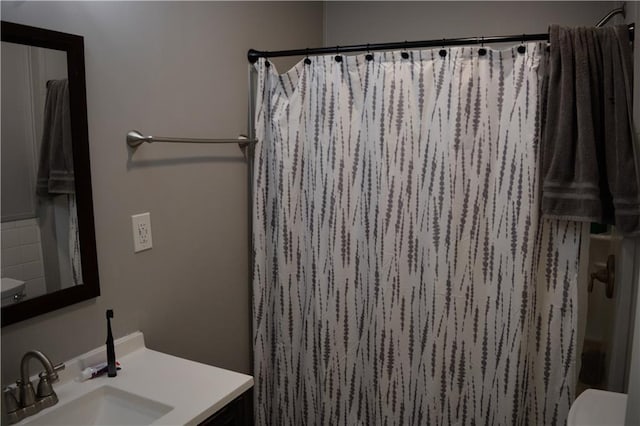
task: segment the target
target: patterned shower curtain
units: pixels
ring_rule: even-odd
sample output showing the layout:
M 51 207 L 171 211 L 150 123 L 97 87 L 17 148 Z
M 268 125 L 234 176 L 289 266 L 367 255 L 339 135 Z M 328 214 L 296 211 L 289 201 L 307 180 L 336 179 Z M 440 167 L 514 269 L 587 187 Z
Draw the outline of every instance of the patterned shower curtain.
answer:
M 258 140 L 254 173 L 254 331 L 256 424 L 263 425 L 440 425 L 461 424 L 520 425 L 564 424 L 573 396 L 575 355 L 576 287 L 582 223 L 544 220 L 539 215 L 539 149 L 545 46 L 531 42 L 523 55 L 515 49 L 491 50 L 479 57 L 477 48 L 451 48 L 443 59 L 436 50 L 409 51 L 405 60 L 400 52 L 376 53 L 370 62 L 362 55 L 335 60 L 333 56 L 316 57 L 280 75 L 262 59 L 256 64 L 259 74 L 256 127 Z

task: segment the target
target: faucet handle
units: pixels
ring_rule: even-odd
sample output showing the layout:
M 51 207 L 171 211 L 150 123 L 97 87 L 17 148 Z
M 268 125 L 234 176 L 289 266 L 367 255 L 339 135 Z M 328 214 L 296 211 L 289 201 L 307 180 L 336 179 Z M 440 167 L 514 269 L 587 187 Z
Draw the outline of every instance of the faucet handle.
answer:
M 51 383 L 50 376 L 45 370 L 38 375 L 40 379 L 37 388 L 37 400 L 41 410 L 42 409 L 55 405 L 58 402 L 58 398 L 55 392 Z
M 54 393 L 50 378 L 46 371 L 42 371 L 39 375 L 39 380 L 37 388 L 37 398 L 42 398 L 50 395 Z
M 4 405 L 5 409 L 8 414 L 12 413 L 18 410 L 19 406 L 14 389 L 6 386 L 3 390 Z
M 39 373 L 39 380 L 36 394 L 38 398 L 46 397 L 52 395 L 56 395 L 51 384 L 58 381 L 59 377 L 57 373 L 59 371 L 65 369 L 65 363 L 61 363 L 54 366 L 52 372 L 43 371 Z
M 3 422 L 6 418 L 6 420 L 9 425 L 16 423 L 22 419 L 22 414 L 19 410 L 20 407 L 16 395 L 16 390 L 6 386 L 3 390 Z

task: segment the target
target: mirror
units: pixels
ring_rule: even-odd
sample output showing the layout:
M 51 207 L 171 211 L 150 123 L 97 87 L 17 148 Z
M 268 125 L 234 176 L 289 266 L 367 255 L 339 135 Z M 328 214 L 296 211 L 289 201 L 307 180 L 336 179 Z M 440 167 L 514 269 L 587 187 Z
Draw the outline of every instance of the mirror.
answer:
M 97 265 L 89 157 L 83 37 L 1 21 L 1 156 L 1 199 L 0 208 L 2 240 L 2 296 L 1 319 L 4 326 L 100 295 Z

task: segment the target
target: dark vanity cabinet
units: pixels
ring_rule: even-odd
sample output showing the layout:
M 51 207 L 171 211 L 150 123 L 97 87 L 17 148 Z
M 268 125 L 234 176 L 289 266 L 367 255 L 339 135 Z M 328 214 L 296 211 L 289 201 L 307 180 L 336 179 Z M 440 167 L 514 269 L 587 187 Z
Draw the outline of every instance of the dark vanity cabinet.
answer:
M 253 389 L 250 389 L 232 401 L 220 410 L 199 424 L 201 426 L 253 426 Z

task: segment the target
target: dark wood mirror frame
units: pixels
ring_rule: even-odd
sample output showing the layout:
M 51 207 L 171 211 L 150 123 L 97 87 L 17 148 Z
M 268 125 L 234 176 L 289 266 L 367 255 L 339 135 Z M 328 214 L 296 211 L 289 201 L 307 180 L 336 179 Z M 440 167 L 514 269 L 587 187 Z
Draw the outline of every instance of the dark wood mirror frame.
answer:
M 63 51 L 67 53 L 67 64 L 69 87 L 71 127 L 77 211 L 83 284 L 64 289 L 20 302 L 1 309 L 1 321 L 2 327 L 82 301 L 97 297 L 100 293 L 93 212 L 86 99 L 86 91 L 83 37 L 24 25 L 1 21 L 0 24 L 2 41 Z

